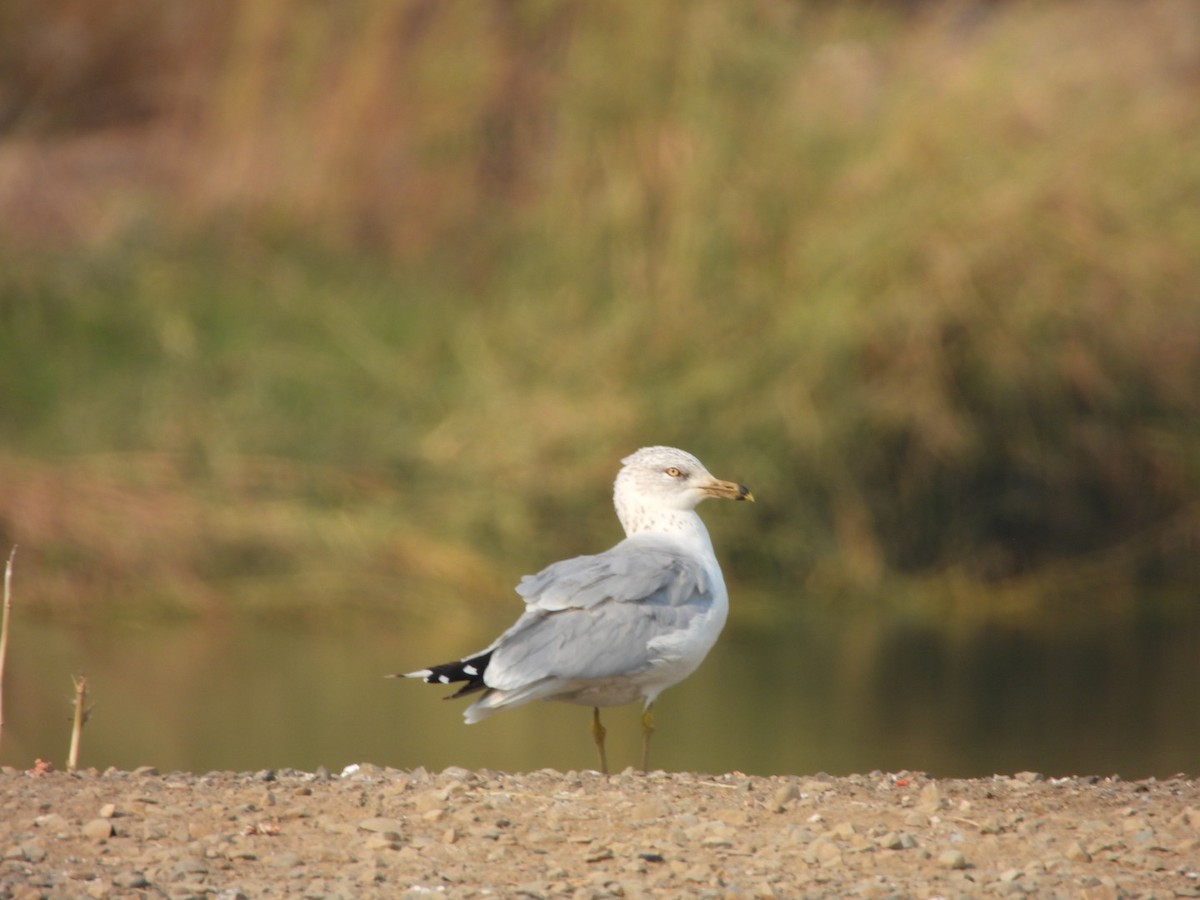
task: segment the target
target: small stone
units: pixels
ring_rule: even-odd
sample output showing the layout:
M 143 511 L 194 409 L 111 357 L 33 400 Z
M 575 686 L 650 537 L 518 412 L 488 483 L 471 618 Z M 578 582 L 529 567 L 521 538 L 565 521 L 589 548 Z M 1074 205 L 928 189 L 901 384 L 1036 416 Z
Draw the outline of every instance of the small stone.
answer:
M 20 848 L 21 855 L 25 861 L 33 863 L 38 863 L 44 860 L 47 855 L 46 849 L 36 842 L 31 841 L 21 845 Z
M 940 789 L 936 782 L 931 782 L 920 790 L 917 807 L 917 811 L 928 813 L 936 812 L 943 807 L 944 803 Z
M 1091 854 L 1077 841 L 1072 841 L 1066 848 L 1063 855 L 1069 860 L 1076 862 L 1090 862 L 1092 858 Z
M 99 814 L 99 818 L 110 819 L 116 816 L 116 806 L 112 803 L 105 803 L 100 809 Z
M 388 833 L 372 834 L 367 838 L 364 844 L 367 849 L 372 850 L 400 850 L 404 845 L 400 842 L 399 835 L 389 832 Z
M 134 870 L 130 871 L 117 873 L 112 879 L 112 883 L 115 887 L 136 889 L 148 887 L 149 883 L 142 872 Z
M 962 851 L 950 849 L 942 852 L 937 858 L 937 864 L 942 867 L 957 870 L 968 868 L 968 863 Z
M 180 860 L 173 865 L 171 869 L 172 873 L 179 878 L 181 878 L 208 873 L 208 868 L 202 860 L 193 858 L 186 858 Z
M 668 819 L 671 815 L 671 808 L 663 800 L 654 799 L 637 802 L 630 811 L 630 819 L 637 821 L 654 821 Z
M 981 835 L 994 835 L 1003 832 L 1003 827 L 998 818 L 994 816 L 990 816 L 983 821 L 979 826 Z
M 416 811 L 419 813 L 425 813 L 433 810 L 444 809 L 446 804 L 446 797 L 442 791 L 438 790 L 427 790 L 416 794 L 412 801 Z
M 799 789 L 795 782 L 788 782 L 780 787 L 775 794 L 773 800 L 772 810 L 776 812 L 783 812 L 789 803 L 799 799 L 800 795 Z
M 84 836 L 91 840 L 103 840 L 113 836 L 113 826 L 110 818 L 97 818 L 89 821 L 82 826 L 81 831 Z
M 1122 829 L 1125 834 L 1132 835 L 1151 828 L 1150 822 L 1147 818 L 1138 816 L 1132 816 L 1127 818 L 1122 824 Z
M 847 845 L 850 850 L 854 852 L 867 852 L 877 849 L 875 842 L 861 835 L 855 835 L 853 838 L 849 839 Z
M 911 849 L 917 846 L 916 841 L 912 836 L 907 833 L 901 832 L 889 832 L 880 839 L 880 848 L 891 850 L 898 850 Z
M 364 831 L 379 833 L 393 833 L 398 836 L 404 829 L 403 823 L 398 819 L 386 817 L 373 817 L 362 820 L 357 823 L 357 828 Z
M 1171 824 L 1176 826 L 1185 825 L 1194 828 L 1200 829 L 1200 808 L 1190 807 L 1171 820 Z
M 726 824 L 740 827 L 745 826 L 750 826 L 755 822 L 753 818 L 747 810 L 743 808 L 737 809 L 725 809 L 716 811 L 715 816 L 716 820 Z
M 277 868 L 294 868 L 303 865 L 304 860 L 298 853 L 287 851 L 281 853 L 270 855 L 263 859 L 263 864 L 269 866 Z
M 853 837 L 857 834 L 856 830 L 853 824 L 847 821 L 843 821 L 834 826 L 830 829 L 830 833 L 835 837 L 841 839 L 849 839 Z
M 836 844 L 824 838 L 819 838 L 813 842 L 810 848 L 813 862 L 825 868 L 841 865 L 842 861 L 842 853 Z
M 157 819 L 144 821 L 141 831 L 142 840 L 161 840 L 166 838 L 170 835 L 171 831 L 170 825 L 165 821 Z M 98 820 L 107 822 L 110 820 Z
M 36 817 L 34 823 L 36 827 L 49 833 L 58 834 L 63 834 L 67 832 L 68 828 L 68 823 L 65 817 L 56 813 L 51 813 Z
M 146 765 L 136 768 L 131 774 L 138 777 L 157 777 L 160 773 L 156 766 Z
M 1014 774 L 1013 779 L 1017 782 L 1028 785 L 1045 781 L 1045 776 L 1041 773 L 1029 771 L 1025 771 Z

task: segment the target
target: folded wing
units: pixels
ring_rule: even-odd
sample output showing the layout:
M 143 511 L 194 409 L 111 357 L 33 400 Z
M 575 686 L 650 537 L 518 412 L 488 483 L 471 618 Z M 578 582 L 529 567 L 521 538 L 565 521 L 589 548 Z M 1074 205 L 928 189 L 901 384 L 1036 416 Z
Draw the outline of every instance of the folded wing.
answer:
M 517 589 L 528 606 L 520 619 L 488 648 L 491 653 L 485 679 L 488 687 L 511 691 L 545 679 L 599 679 L 627 675 L 654 666 L 672 634 L 686 630 L 694 619 L 708 611 L 713 601 L 711 579 L 701 564 L 670 541 L 651 535 L 636 535 L 600 555 L 579 557 L 553 564 L 538 574 L 524 577 Z

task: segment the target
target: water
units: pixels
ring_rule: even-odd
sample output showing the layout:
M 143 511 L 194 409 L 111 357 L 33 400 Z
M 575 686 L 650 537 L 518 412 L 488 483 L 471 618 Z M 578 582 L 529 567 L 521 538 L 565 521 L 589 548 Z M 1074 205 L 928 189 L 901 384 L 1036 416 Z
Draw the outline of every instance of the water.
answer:
M 921 770 L 941 776 L 976 776 L 1032 769 L 1052 774 L 1119 774 L 1128 778 L 1200 773 L 1200 621 L 1091 622 L 1046 633 L 987 627 L 954 637 L 927 626 L 870 617 L 841 619 L 799 614 L 768 629 L 733 622 L 699 672 L 660 697 L 652 763 L 666 769 L 760 774 Z M 149 629 L 72 629 L 18 621 L 10 644 L 0 762 L 27 768 L 39 756 L 62 765 L 69 747 L 71 674 L 87 673 L 93 708 L 82 742 L 81 766 L 191 770 L 341 767 L 357 761 L 406 768 L 572 769 L 595 766 L 588 708 L 537 703 L 467 727 L 461 722 L 462 701 L 443 702 L 444 689 L 383 676 L 447 659 L 485 645 L 510 616 L 494 610 L 482 621 L 445 629 L 429 625 L 313 633 L 268 627 L 195 624 Z M 611 764 L 618 769 L 639 761 L 638 708 L 606 710 Z

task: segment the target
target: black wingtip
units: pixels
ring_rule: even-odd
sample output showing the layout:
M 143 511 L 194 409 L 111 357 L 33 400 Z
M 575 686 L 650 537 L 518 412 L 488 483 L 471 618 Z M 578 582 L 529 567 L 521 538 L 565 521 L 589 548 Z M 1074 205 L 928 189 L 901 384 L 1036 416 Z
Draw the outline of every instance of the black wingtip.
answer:
M 487 689 L 484 677 L 493 652 L 489 651 L 472 657 L 434 666 L 411 673 L 406 677 L 421 677 L 426 683 L 447 685 L 465 682 L 457 691 L 445 699 L 451 699 Z

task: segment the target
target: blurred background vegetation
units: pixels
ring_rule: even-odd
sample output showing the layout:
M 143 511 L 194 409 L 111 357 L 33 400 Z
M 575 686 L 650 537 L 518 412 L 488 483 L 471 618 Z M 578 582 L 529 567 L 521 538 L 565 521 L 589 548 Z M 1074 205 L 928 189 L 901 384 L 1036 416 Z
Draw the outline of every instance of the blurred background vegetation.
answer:
M 0 9 L 0 544 L 21 544 L 17 579 L 26 606 L 57 616 L 254 617 L 306 622 L 441 614 L 469 616 L 485 602 L 511 616 L 515 578 L 561 556 L 597 550 L 619 536 L 606 495 L 620 457 L 645 443 L 671 443 L 696 452 L 717 475 L 751 484 L 759 505 L 705 510 L 730 579 L 753 597 L 734 614 L 753 618 L 795 601 L 898 605 L 941 617 L 1125 614 L 1146 601 L 1195 608 L 1200 554 L 1200 8 L 1191 0 L 1078 3 L 583 2 L 576 0 L 257 2 L 9 0 Z

